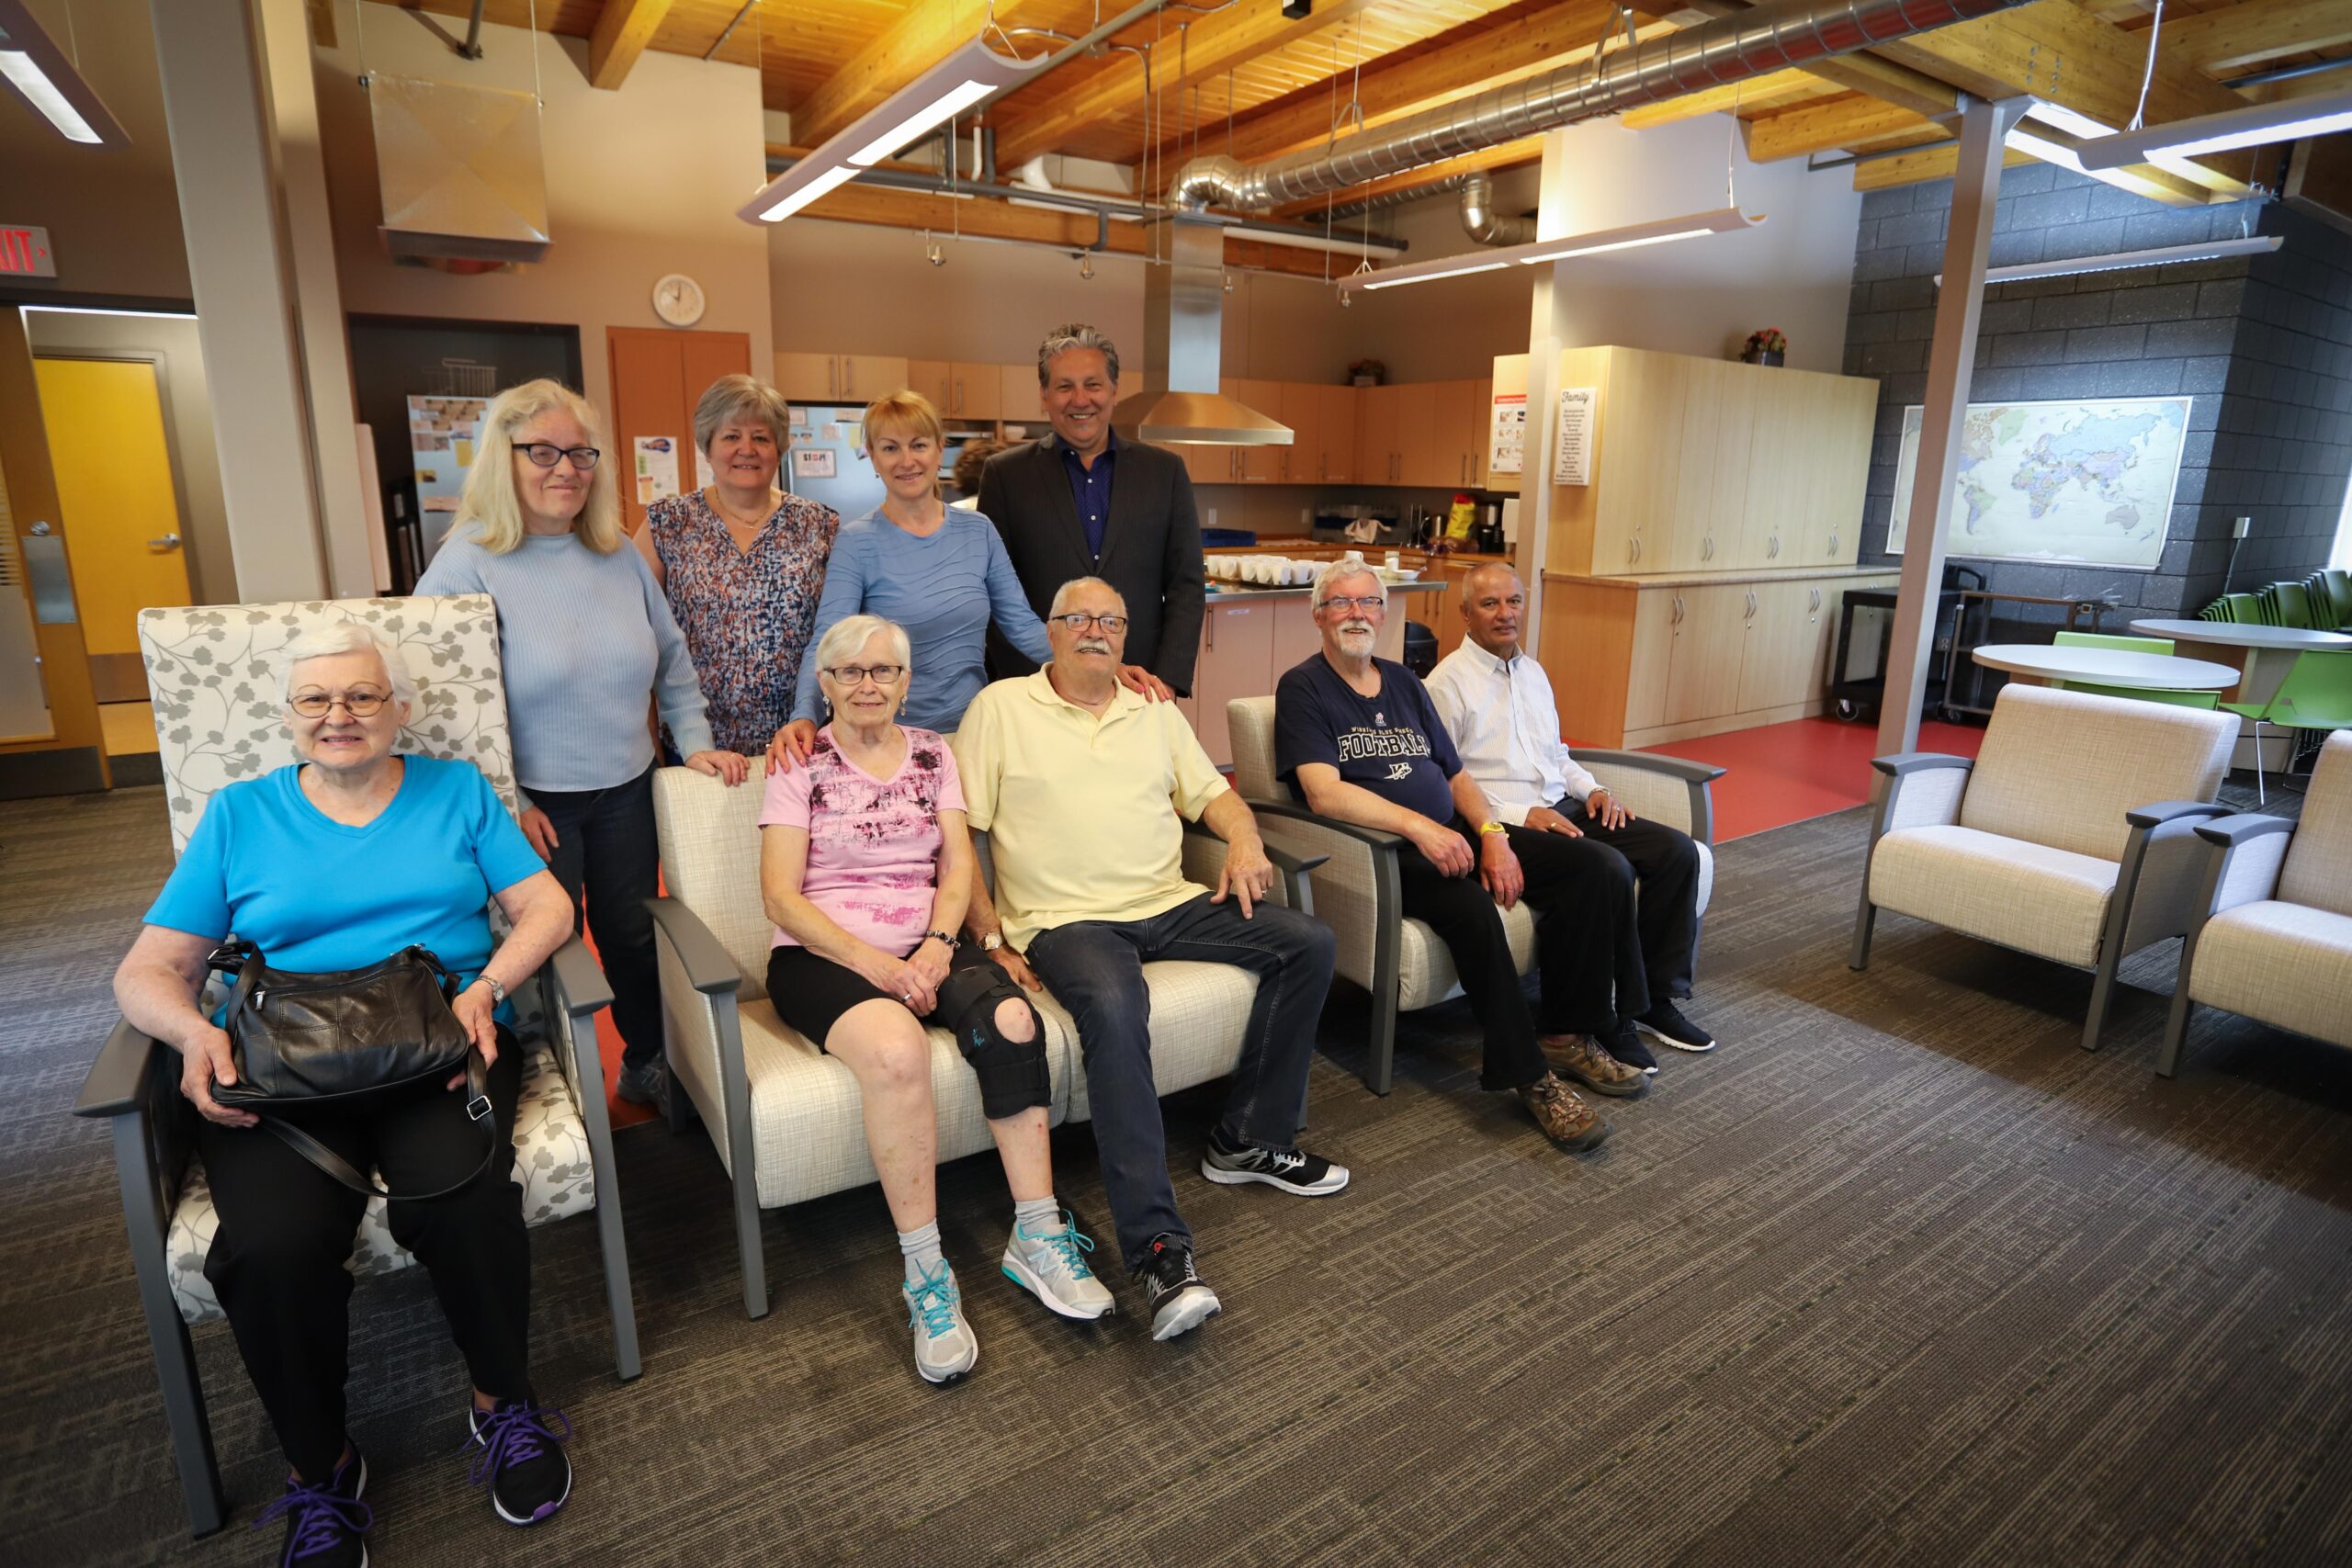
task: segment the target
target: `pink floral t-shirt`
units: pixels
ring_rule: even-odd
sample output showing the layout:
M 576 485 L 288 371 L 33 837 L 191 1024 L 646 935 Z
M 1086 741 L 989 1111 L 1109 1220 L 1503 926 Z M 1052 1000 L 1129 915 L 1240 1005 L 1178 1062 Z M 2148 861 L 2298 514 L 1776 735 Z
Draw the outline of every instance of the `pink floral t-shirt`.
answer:
M 930 925 L 942 839 L 937 813 L 967 809 L 953 753 L 938 733 L 905 726 L 906 756 L 890 780 L 878 782 L 840 755 L 830 724 L 820 730 L 808 763 L 774 773 L 768 780 L 759 824 L 803 828 L 810 836 L 801 893 L 843 929 L 890 955 L 902 957 L 918 946 Z M 801 945 L 797 939 L 777 929 L 771 946 Z

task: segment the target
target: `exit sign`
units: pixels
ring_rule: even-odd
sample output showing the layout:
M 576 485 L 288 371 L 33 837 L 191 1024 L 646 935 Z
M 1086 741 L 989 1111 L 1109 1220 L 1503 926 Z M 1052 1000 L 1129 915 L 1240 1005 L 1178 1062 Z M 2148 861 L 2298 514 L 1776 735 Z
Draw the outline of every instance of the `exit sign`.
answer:
M 16 276 L 54 278 L 57 275 L 54 255 L 51 248 L 49 233 L 45 227 L 0 224 L 0 276 Z

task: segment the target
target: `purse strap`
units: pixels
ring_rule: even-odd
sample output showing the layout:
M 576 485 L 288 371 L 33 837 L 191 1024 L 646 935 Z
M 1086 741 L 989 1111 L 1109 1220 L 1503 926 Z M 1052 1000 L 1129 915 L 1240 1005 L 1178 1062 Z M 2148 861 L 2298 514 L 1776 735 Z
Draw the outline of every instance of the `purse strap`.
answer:
M 480 1050 L 469 1047 L 466 1058 L 467 1115 L 481 1128 L 485 1146 L 481 1160 L 467 1177 L 441 1190 L 420 1193 L 394 1193 L 371 1182 L 340 1156 L 302 1129 L 267 1112 L 259 1113 L 262 1125 L 326 1175 L 346 1188 L 365 1195 L 396 1201 L 432 1201 L 454 1195 L 479 1179 L 495 1157 L 498 1144 L 492 1103 L 488 1096 L 485 1066 Z

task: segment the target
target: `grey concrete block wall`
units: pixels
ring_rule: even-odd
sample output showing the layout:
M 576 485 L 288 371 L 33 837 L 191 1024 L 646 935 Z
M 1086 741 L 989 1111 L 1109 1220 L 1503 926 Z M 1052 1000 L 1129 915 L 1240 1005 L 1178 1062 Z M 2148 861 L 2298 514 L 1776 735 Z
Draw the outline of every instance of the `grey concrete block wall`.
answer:
M 2222 590 L 2236 516 L 2251 516 L 2252 533 L 2238 551 L 2233 585 L 2241 590 L 2325 565 L 2352 472 L 2352 238 L 2274 203 L 2175 209 L 2045 164 L 2005 173 L 1990 253 L 1995 265 L 2101 254 L 2254 232 L 2285 238 L 2274 255 L 2033 280 L 1987 288 L 1975 358 L 1972 401 L 2185 394 L 2194 399 L 2165 547 L 2154 572 L 2009 562 L 1965 562 L 2002 592 L 2112 599 L 2111 627 L 2142 614 L 2192 614 Z M 1861 539 L 1865 565 L 1897 560 L 1885 552 L 1903 409 L 1922 402 L 1951 183 L 1941 181 L 1866 194 L 1859 232 L 1844 369 L 1883 383 Z M 2055 620 L 2064 613 L 2021 608 L 2006 615 L 2013 627 Z

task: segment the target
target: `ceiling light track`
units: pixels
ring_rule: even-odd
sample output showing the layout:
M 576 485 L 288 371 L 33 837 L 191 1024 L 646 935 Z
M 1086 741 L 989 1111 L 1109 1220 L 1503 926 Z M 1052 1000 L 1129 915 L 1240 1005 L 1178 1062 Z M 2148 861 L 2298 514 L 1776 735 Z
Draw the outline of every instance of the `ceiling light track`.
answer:
M 1729 232 L 1738 232 L 1760 225 L 1765 220 L 1728 207 L 1721 209 L 1657 220 L 1586 233 L 1445 257 L 1374 271 L 1341 280 L 1342 291 L 1358 288 L 1374 290 L 1463 276 L 1505 270 L 1512 265 L 1532 265 Z

